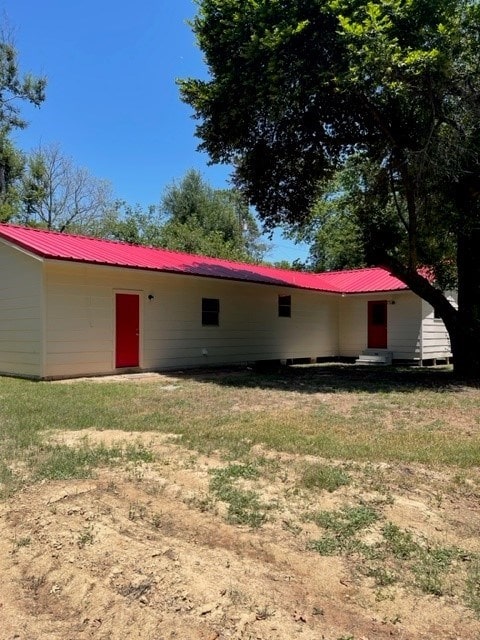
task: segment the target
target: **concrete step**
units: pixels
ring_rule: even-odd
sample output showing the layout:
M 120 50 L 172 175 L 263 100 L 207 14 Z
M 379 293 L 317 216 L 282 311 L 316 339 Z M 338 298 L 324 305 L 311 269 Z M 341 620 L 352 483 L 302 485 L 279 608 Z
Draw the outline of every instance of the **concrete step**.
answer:
M 369 351 L 360 354 L 356 361 L 356 364 L 371 365 L 392 365 L 392 352 L 384 352 L 376 353 Z

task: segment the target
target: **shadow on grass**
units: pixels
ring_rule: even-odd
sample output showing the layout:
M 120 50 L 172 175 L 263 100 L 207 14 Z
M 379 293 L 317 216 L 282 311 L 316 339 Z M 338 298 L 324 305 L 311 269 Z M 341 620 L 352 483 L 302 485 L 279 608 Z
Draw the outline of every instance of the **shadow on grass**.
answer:
M 274 366 L 262 368 L 248 367 L 227 367 L 164 373 L 178 378 L 193 379 L 221 386 L 284 390 L 308 394 L 323 393 L 364 392 L 368 393 L 409 392 L 416 390 L 426 390 L 442 393 L 455 393 L 467 387 L 480 388 L 480 380 L 462 380 L 455 375 L 451 367 L 424 368 L 414 367 L 383 367 L 340 364 L 312 364 L 314 365 Z

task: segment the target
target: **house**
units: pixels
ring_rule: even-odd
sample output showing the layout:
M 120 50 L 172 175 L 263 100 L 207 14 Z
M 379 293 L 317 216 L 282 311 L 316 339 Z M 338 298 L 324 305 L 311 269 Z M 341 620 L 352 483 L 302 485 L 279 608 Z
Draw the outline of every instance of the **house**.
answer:
M 443 321 L 434 317 L 434 310 L 385 269 L 375 268 L 316 274 L 238 263 L 164 250 L 10 225 L 0 224 L 0 267 L 3 275 L 0 287 L 0 373 L 44 379 L 136 371 L 177 369 L 186 367 L 269 360 L 356 358 L 365 351 L 399 360 L 419 362 L 452 356 Z

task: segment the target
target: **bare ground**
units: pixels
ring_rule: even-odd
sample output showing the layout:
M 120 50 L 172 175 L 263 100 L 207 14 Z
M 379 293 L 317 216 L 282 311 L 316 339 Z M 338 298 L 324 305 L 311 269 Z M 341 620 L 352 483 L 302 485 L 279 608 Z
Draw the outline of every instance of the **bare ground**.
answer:
M 331 509 L 369 496 L 365 483 L 372 485 L 372 500 L 379 497 L 374 480 L 393 488 L 382 506 L 383 517 L 439 544 L 457 545 L 468 552 L 479 552 L 480 511 L 477 492 L 464 483 L 461 491 L 441 492 L 453 482 L 448 472 L 432 472 L 419 466 L 383 466 L 357 469 L 363 480 L 331 493 L 299 490 L 296 475 L 300 457 L 256 452 L 274 457 L 275 467 L 257 485 L 263 500 L 273 505 L 265 525 L 255 530 L 225 521 L 225 504 L 213 499 L 209 490 L 210 470 L 227 464 L 219 457 L 193 454 L 174 438 L 157 434 L 85 431 L 56 434 L 55 439 L 75 446 L 86 434 L 92 443 L 138 442 L 139 438 L 156 454 L 154 462 L 98 470 L 94 479 L 43 483 L 27 487 L 0 507 L 0 640 L 76 640 L 92 638 L 100 640 L 165 640 L 173 637 L 189 640 L 241 639 L 250 640 L 334 640 L 343 639 L 368 640 L 392 638 L 417 640 L 434 638 L 472 640 L 480 639 L 480 621 L 452 591 L 441 596 L 429 595 L 403 583 L 378 588 L 371 578 L 354 570 L 355 557 L 322 556 L 307 545 L 318 533 L 316 525 L 301 518 L 306 509 Z

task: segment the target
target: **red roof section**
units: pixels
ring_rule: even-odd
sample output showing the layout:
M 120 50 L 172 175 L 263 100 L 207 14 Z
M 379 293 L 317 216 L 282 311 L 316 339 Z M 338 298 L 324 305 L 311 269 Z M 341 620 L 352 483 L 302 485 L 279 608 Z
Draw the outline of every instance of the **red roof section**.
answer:
M 397 291 L 409 289 L 406 285 L 385 269 L 378 267 L 314 274 L 249 264 L 155 248 L 127 244 L 113 241 L 6 224 L 0 224 L 0 238 L 43 258 L 49 259 L 164 272 L 277 285 L 335 293 L 349 294 Z
M 379 267 L 369 267 L 369 268 L 324 272 L 317 275 L 318 279 L 327 280 L 330 286 L 338 292 L 346 294 L 395 291 L 408 289 L 407 285 L 391 274 L 387 269 Z

